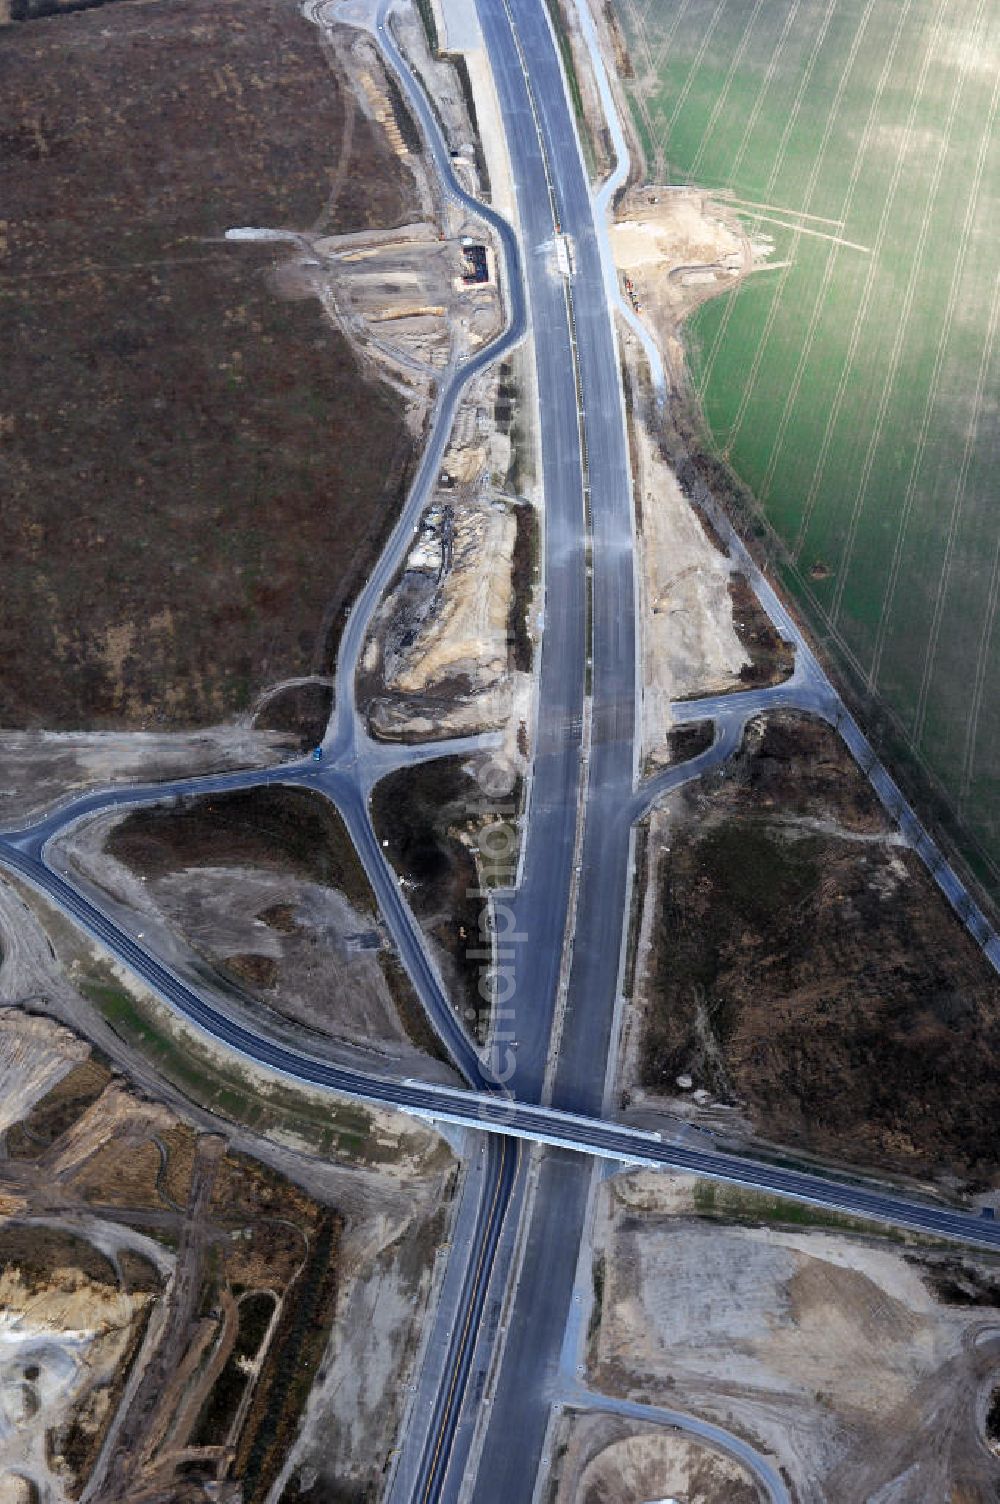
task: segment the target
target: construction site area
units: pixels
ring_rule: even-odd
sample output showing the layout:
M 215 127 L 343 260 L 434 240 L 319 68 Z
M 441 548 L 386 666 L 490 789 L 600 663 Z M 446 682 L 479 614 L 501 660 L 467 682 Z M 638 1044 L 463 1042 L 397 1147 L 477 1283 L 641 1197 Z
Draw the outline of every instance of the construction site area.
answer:
M 474 379 L 457 414 L 435 487 L 401 571 L 374 618 L 362 662 L 358 693 L 374 735 L 388 739 L 429 740 L 487 730 L 504 731 L 509 757 L 522 760 L 531 718 L 533 649 L 540 623 L 538 487 L 532 469 L 534 423 L 517 375 L 527 364 L 519 354 L 515 359 Z
M 347 1487 L 368 1486 L 384 1467 L 394 1438 L 397 1395 L 415 1351 L 452 1171 L 451 1157 L 433 1136 L 392 1122 L 356 1123 L 353 1154 L 344 1147 L 320 1160 L 295 1148 L 295 1139 L 263 1125 L 249 1130 L 162 1086 L 155 1095 L 129 1084 L 106 1053 L 43 1013 L 6 1008 L 0 1014 L 3 1156 L 0 1166 L 0 1295 L 2 1299 L 0 1470 L 5 1504 L 42 1498 L 68 1504 L 86 1487 L 108 1500 L 262 1499 L 301 1463 Z M 86 1022 L 88 990 L 115 991 L 108 982 L 84 984 L 73 1003 Z M 342 1376 L 364 1364 L 366 1386 L 343 1385 Z M 56 1012 L 67 1008 L 72 989 L 62 978 Z M 3 969 L 26 971 L 26 949 Z M 124 1042 L 109 1031 L 110 1053 L 122 1055 Z
M 984 1444 L 986 1404 L 1000 1353 L 1000 1268 L 989 1256 L 937 1246 L 811 1208 L 680 1175 L 634 1171 L 610 1176 L 597 1184 L 591 1231 L 593 1296 L 585 1358 L 593 1414 L 567 1407 L 555 1448 L 560 1454 L 553 1500 L 631 1504 L 668 1494 L 689 1504 L 754 1504 L 766 1497 L 755 1471 L 694 1426 L 665 1425 L 671 1410 L 721 1428 L 723 1435 L 746 1442 L 771 1465 L 796 1500 L 892 1500 L 894 1504 L 990 1504 L 995 1497 L 995 1464 Z M 643 1424 L 601 1411 L 600 1395 L 660 1408 L 660 1424 Z

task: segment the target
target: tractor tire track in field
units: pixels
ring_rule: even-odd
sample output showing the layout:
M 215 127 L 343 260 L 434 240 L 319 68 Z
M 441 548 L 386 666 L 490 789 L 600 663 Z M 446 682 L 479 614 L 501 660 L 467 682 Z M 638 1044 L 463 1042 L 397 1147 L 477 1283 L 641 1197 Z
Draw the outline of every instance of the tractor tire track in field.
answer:
M 884 195 L 873 252 L 854 319 L 849 342 L 832 404 L 828 413 L 823 437 L 806 500 L 799 535 L 804 540 L 821 491 L 834 433 L 837 427 L 863 333 L 868 325 L 868 314 L 876 284 L 886 236 L 892 219 L 905 161 L 912 138 L 918 107 L 922 99 L 932 62 L 936 58 L 948 0 L 939 0 L 932 35 L 925 45 L 917 81 L 911 90 L 902 148 L 896 152 L 888 187 Z M 838 567 L 838 591 L 843 587 L 843 554 Z M 835 623 L 838 615 L 834 610 L 830 617 Z
M 692 0 L 682 0 L 655 54 L 650 45 L 644 14 L 633 0 L 625 0 L 632 23 L 633 32 L 637 43 L 642 52 L 648 73 L 650 91 L 660 77 L 675 34 L 686 14 Z M 656 105 L 657 124 L 642 95 L 642 89 L 637 89 L 633 94 L 655 152 L 655 161 L 646 165 L 655 180 L 664 180 L 667 172 L 663 140 L 660 129 L 665 119 L 664 107 Z
M 772 217 L 780 214 L 792 216 L 792 220 L 810 221 L 831 227 L 830 231 L 824 232 L 828 238 L 837 238 L 832 235 L 832 230 L 843 229 L 843 220 L 791 208 L 781 205 L 743 199 L 734 195 L 728 201 L 735 207 L 748 211 L 752 210 L 765 211 L 759 216 L 763 220 L 770 219 L 774 222 L 784 223 L 784 221 L 774 221 Z M 851 242 L 844 242 L 856 248 Z
M 786 396 L 761 491 L 761 501 L 766 502 L 770 495 L 775 471 L 798 395 L 822 314 L 827 290 L 836 265 L 836 242 L 824 268 L 824 278 L 812 312 L 806 338 L 800 353 L 792 383 Z M 839 106 L 865 30 L 872 10 L 870 5 L 852 42 L 851 53 L 839 83 L 835 102 L 827 120 L 821 154 L 825 152 L 835 113 Z M 848 189 L 842 208 L 841 226 L 845 225 L 853 203 L 854 192 L 859 179 L 872 120 L 869 116 L 866 134 L 856 156 Z M 795 236 L 791 252 L 797 249 L 799 236 Z M 797 557 L 797 547 L 793 545 L 793 557 Z M 884 75 L 879 85 L 884 85 Z
M 819 151 L 814 159 L 804 198 L 805 208 L 811 207 L 835 121 L 869 21 L 874 9 L 874 0 L 868 0 L 863 16 L 853 39 L 848 59 L 842 71 L 834 101 L 828 114 Z M 848 223 L 853 200 L 882 94 L 890 74 L 904 23 L 914 0 L 906 0 L 897 17 L 896 26 L 857 152 L 842 212 L 844 224 Z M 758 381 L 764 353 L 779 312 L 791 269 L 783 273 L 760 338 L 734 423 L 729 433 L 725 453 L 729 454 L 739 435 Z M 806 345 L 800 354 L 793 391 L 797 393 L 839 252 L 836 243 L 831 249 L 824 272 L 824 277 L 814 310 Z M 760 501 L 766 501 L 778 450 L 776 440 Z M 786 426 L 794 398 L 789 392 L 779 429 Z M 795 233 L 788 257 L 793 260 L 801 237 Z
M 686 16 L 692 0 L 682 0 L 671 24 L 668 28 L 656 53 L 652 54 L 647 41 L 646 50 L 651 62 L 655 77 L 660 74 L 668 56 L 676 33 Z
M 658 136 L 650 111 L 647 105 L 643 85 L 639 83 L 629 93 L 629 98 L 640 114 L 650 142 L 655 152 L 655 161 L 646 163 L 647 170 L 656 180 L 664 175 L 663 155 Z M 625 7 L 630 18 L 632 34 L 638 47 L 642 50 L 647 71 L 647 89 L 651 90 L 657 74 L 643 18 L 634 0 L 625 0 Z
M 339 145 L 338 159 L 324 210 L 316 227 L 317 231 L 333 223 L 336 207 L 347 179 L 353 156 L 353 142 L 358 106 L 352 94 L 345 102 L 345 117 Z
M 785 399 L 761 494 L 762 501 L 766 501 L 770 494 L 776 468 L 825 306 L 826 300 L 838 261 L 840 247 L 835 242 L 824 266 L 823 276 L 813 307 L 805 340 L 800 351 L 793 380 Z M 842 223 L 848 223 L 878 114 L 881 99 L 890 76 L 904 25 L 910 9 L 910 0 L 899 12 L 895 29 L 853 162 L 851 174 L 841 210 Z M 848 64 L 838 86 L 837 107 L 841 103 L 849 71 L 853 68 L 872 10 L 872 5 L 866 7 L 861 27 L 853 40 Z M 793 558 L 798 559 L 805 527 L 801 519 L 800 528 L 790 550 Z M 831 112 L 824 137 L 824 151 L 832 128 L 833 116 Z
M 995 121 L 1000 101 L 1000 73 L 995 80 L 986 123 L 982 134 L 955 263 L 930 385 L 910 469 L 879 621 L 874 654 L 867 680 L 870 691 L 877 688 L 892 610 L 898 585 L 906 539 L 917 492 L 917 485 L 944 366 L 945 356 L 953 322 L 973 228 Z
M 765 198 L 770 197 L 774 187 L 792 130 L 800 112 L 824 40 L 838 0 L 829 0 L 823 20 L 815 38 L 809 58 L 781 137 L 765 188 Z M 723 315 L 697 389 L 700 401 L 703 399 L 726 335 L 739 290 L 738 285 L 733 291 Z M 836 98 L 828 115 L 824 137 L 824 144 L 842 92 L 847 70 L 844 71 Z M 789 271 L 784 269 L 774 298 L 779 298 Z M 865 27 L 872 8 L 869 3 L 859 29 L 859 33 Z M 799 242 L 796 236 L 792 243 L 792 253 Z M 763 90 L 758 102 L 763 101 Z
M 664 145 L 669 154 L 670 137 L 701 67 L 715 31 L 729 0 L 718 0 L 718 3 L 704 34 L 699 48 L 692 61 L 684 84 L 678 96 L 672 113 L 667 121 Z
M 777 43 L 773 50 L 769 63 L 753 106 L 746 123 L 743 135 L 729 171 L 729 187 L 733 188 L 751 137 L 759 118 L 764 102 L 767 97 L 784 50 L 789 35 L 798 13 L 801 0 L 795 0 L 788 11 Z
M 717 123 L 727 103 L 736 74 L 742 62 L 755 25 L 761 13 L 764 0 L 754 0 L 750 13 L 738 46 L 733 54 L 724 84 L 717 96 L 690 169 L 691 179 L 697 179 L 703 155 Z

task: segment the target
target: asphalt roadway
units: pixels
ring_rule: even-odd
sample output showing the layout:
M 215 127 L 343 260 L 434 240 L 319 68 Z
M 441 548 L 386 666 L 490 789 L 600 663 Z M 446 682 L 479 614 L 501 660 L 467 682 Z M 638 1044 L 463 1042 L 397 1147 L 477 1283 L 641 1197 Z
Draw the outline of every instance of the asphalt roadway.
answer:
M 546 1069 L 568 912 L 577 824 L 587 652 L 586 521 L 577 388 L 569 289 L 557 267 L 554 246 L 559 214 L 538 129 L 537 100 L 531 97 L 503 0 L 486 0 L 478 12 L 496 81 L 506 129 L 518 207 L 536 363 L 536 378 L 542 425 L 542 475 L 544 491 L 544 632 L 540 655 L 537 725 L 526 814 L 521 884 L 509 899 L 509 938 L 504 943 L 513 990 L 494 1010 L 507 1038 L 498 1044 L 498 1060 L 516 1095 L 538 1099 Z
M 371 1103 L 398 1107 L 426 1120 L 549 1144 L 583 1156 L 594 1155 L 626 1163 L 673 1168 L 781 1194 L 805 1202 L 990 1247 L 1000 1248 L 1000 1223 L 913 1198 L 891 1195 L 862 1182 L 773 1166 L 756 1159 L 690 1147 L 628 1125 L 467 1090 L 381 1076 L 348 1068 L 269 1040 L 214 1007 L 111 922 L 71 884 L 35 859 L 11 848 L 4 852 L 4 863 L 58 903 L 61 909 L 135 972 L 194 1025 L 254 1063 L 299 1082 L 323 1087 Z
M 571 317 L 586 457 L 586 498 L 591 544 L 591 725 L 579 887 L 573 920 L 572 955 L 564 1013 L 559 1021 L 558 1060 L 551 1100 L 574 1111 L 601 1113 L 616 994 L 628 873 L 629 829 L 621 814 L 630 805 L 636 776 L 636 600 L 631 479 L 618 360 L 592 200 L 557 50 L 542 0 L 479 0 L 479 12 L 505 118 L 524 111 L 518 96 L 527 89 L 546 158 L 559 222 L 572 247 Z M 571 1296 L 590 1183 L 590 1167 L 576 1157 L 552 1152 L 540 1167 L 495 1393 L 472 1496 L 479 1503 L 531 1499 L 548 1421 L 551 1391 Z M 555 1041 L 555 992 L 519 991 L 514 1000 L 518 1038 L 517 1095 L 536 1097 Z M 543 1074 L 527 1075 L 519 1055 L 525 1037 Z M 509 145 L 519 190 L 523 186 L 516 141 Z M 551 428 L 543 406 L 543 447 Z M 523 996 L 535 1011 L 526 1026 Z M 526 891 L 525 907 L 538 901 Z
M 496 1059 L 518 1099 L 539 1100 L 550 1062 L 568 920 L 576 937 L 562 1047 L 605 1019 L 610 1029 L 629 838 L 623 819 L 635 777 L 634 747 L 636 650 L 631 484 L 619 371 L 589 190 L 574 123 L 566 104 L 561 66 L 544 9 L 536 0 L 480 0 L 477 11 L 499 94 L 518 206 L 543 434 L 545 628 L 539 671 L 539 697 L 521 884 L 508 898 L 504 951 L 511 992 L 494 1008 Z M 491 1495 L 507 1500 L 528 1497 L 546 1417 L 522 1361 L 504 1367 L 513 1393 L 527 1396 L 526 1408 L 513 1416 L 498 1396 L 499 1424 L 491 1428 L 479 1477 L 491 1477 Z M 564 1280 L 553 1286 L 551 1262 L 534 1256 L 524 1266 L 516 1300 L 543 1304 L 546 1321 L 529 1360 L 536 1366 L 559 1348 L 558 1322 L 570 1295 Z M 575 1161 L 567 1174 L 579 1193 L 572 1202 L 535 1198 L 540 1214 L 549 1205 L 551 1225 L 529 1232 L 560 1248 L 567 1271 L 574 1268 L 590 1167 Z M 432 1434 L 414 1475 L 414 1498 L 454 1498 L 461 1486 L 468 1438 L 453 1448 L 450 1471 L 432 1478 L 428 1466 L 440 1455 L 440 1438 Z M 592 701 L 588 775 L 584 792 L 582 878 L 575 916 L 569 915 L 578 822 L 588 668 Z M 585 1054 L 582 1100 L 599 1104 L 605 1070 L 598 1043 Z M 557 269 L 555 235 L 567 236 L 573 272 L 569 283 Z M 612 966 L 588 977 L 588 962 L 611 947 Z M 511 1272 L 501 1259 L 491 1271 L 495 1289 L 502 1290 Z M 530 1446 L 510 1448 L 510 1435 L 524 1436 L 530 1410 Z M 518 1483 L 512 1493 L 507 1476 L 515 1452 Z M 471 1331 L 460 1363 L 466 1370 L 474 1343 Z M 573 1043 L 569 1071 L 579 1068 L 580 1045 Z M 494 1446 L 506 1459 L 498 1471 L 489 1454 Z M 581 920 L 592 929 L 580 955 Z
M 716 714 L 716 740 L 698 768 L 668 770 L 658 787 L 636 795 L 635 601 L 631 482 L 618 363 L 609 307 L 613 279 L 595 231 L 595 216 L 557 51 L 541 0 L 478 0 L 480 18 L 506 119 L 522 126 L 509 140 L 521 213 L 535 151 L 522 155 L 526 95 L 545 158 L 547 196 L 572 247 L 571 320 L 584 431 L 592 560 L 592 723 L 579 895 L 573 921 L 573 950 L 565 1012 L 556 1042 L 547 1014 L 552 973 L 527 993 L 532 1011 L 528 1022 L 514 997 L 519 1054 L 523 1040 L 530 1046 L 526 1065 L 518 1061 L 515 1083 L 519 1099 L 536 1096 L 540 1040 L 548 1023 L 545 1055 L 559 1046 L 551 1100 L 559 1108 L 596 1117 L 602 1113 L 612 1040 L 627 898 L 630 823 L 621 817 L 625 808 L 634 817 L 669 785 L 715 764 L 736 750 L 747 718 L 758 708 L 749 702 Z M 558 1355 L 569 1307 L 588 1197 L 589 1170 L 574 1156 L 551 1152 L 542 1160 L 489 1422 L 471 1494 L 478 1504 L 503 1504 L 532 1497 L 546 1432 Z M 798 646 L 796 681 L 787 688 L 788 700 L 844 721 L 831 687 L 796 625 L 764 581 L 755 578 L 780 629 Z M 846 1193 L 859 1214 L 891 1220 L 910 1212 L 869 1188 L 822 1188 L 823 1205 Z M 794 1173 L 755 1166 L 751 1176 L 758 1189 L 806 1192 Z M 923 1207 L 917 1215 L 942 1231 L 954 1229 L 951 1212 Z M 992 1243 L 995 1229 L 958 1213 L 961 1229 Z M 697 1173 L 714 1174 L 701 1153 L 672 1146 Z M 524 912 L 538 915 L 534 897 L 526 884 Z M 543 400 L 544 445 L 553 429 Z M 738 1180 L 741 1168 L 730 1162 L 726 1171 Z M 564 438 L 562 422 L 555 429 L 556 444 Z M 536 176 L 535 198 L 542 202 L 541 184 Z
M 635 604 L 630 487 L 617 359 L 608 307 L 608 281 L 560 66 L 541 0 L 480 0 L 480 16 L 500 92 L 518 195 L 542 409 L 546 506 L 546 630 L 540 670 L 539 722 L 522 885 L 513 899 L 518 935 L 513 999 L 515 1105 L 349 1070 L 264 1039 L 209 1005 L 110 921 L 43 859 L 46 840 L 71 819 L 107 806 L 280 782 L 315 787 L 338 804 L 402 956 L 456 1064 L 480 1090 L 494 1081 L 452 1011 L 414 920 L 371 829 L 366 802 L 373 783 L 393 766 L 484 744 L 483 738 L 416 749 L 380 748 L 358 726 L 353 694 L 355 672 L 371 613 L 406 555 L 414 525 L 429 497 L 465 380 L 521 337 L 527 317 L 514 236 L 491 214 L 506 264 L 510 325 L 503 339 L 450 373 L 439 394 L 435 425 L 399 525 L 345 625 L 338 662 L 338 698 L 324 744 L 324 762 L 84 797 L 3 842 L 2 856 L 197 1025 L 248 1057 L 288 1075 L 371 1101 L 394 1104 L 433 1120 L 491 1129 L 482 1216 L 478 1216 L 429 1433 L 432 1438 L 413 1498 L 441 1498 L 487 1293 L 506 1271 L 494 1264 L 519 1159 L 501 1140 L 534 1139 L 554 1146 L 543 1162 L 494 1405 L 475 1487 L 476 1500 L 521 1501 L 531 1497 L 547 1419 L 550 1384 L 565 1324 L 587 1198 L 590 1153 L 626 1162 L 684 1169 L 844 1211 L 996 1248 L 1000 1235 L 989 1222 L 865 1186 L 692 1148 L 601 1121 L 627 887 L 629 823 L 666 785 L 635 792 Z M 550 1050 L 576 839 L 588 647 L 593 711 L 575 935 L 551 1108 L 537 1106 Z M 379 40 L 397 66 L 449 194 L 474 213 L 485 212 L 458 187 L 429 109 L 398 58 L 382 17 Z M 716 718 L 717 741 L 689 777 L 729 755 L 755 702 L 691 706 Z M 831 706 L 801 657 L 802 678 L 785 691 L 797 706 L 813 692 L 820 714 Z M 555 223 L 569 238 L 574 260 L 571 286 L 560 277 L 551 249 Z M 588 619 L 585 500 L 589 500 L 592 551 L 591 606 Z M 774 708 L 782 697 L 771 695 L 758 708 Z

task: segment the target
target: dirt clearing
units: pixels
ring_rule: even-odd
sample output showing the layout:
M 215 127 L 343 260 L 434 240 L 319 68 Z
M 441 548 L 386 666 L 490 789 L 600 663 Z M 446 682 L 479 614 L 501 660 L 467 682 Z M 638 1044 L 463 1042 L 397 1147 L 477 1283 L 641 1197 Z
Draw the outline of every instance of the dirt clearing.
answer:
M 660 411 L 627 341 L 625 351 L 631 457 L 641 560 L 643 704 L 643 751 L 646 759 L 658 764 L 670 760 L 671 701 L 781 682 L 794 670 L 794 650 L 780 638 L 761 608 L 744 574 L 737 570 L 703 511 L 692 504 L 672 465 L 670 452 L 660 433 Z
M 217 726 L 193 733 L 147 732 L 102 733 L 29 731 L 0 733 L 0 827 L 13 827 L 37 817 L 47 806 L 88 789 L 126 782 L 162 782 L 184 777 L 271 765 L 298 751 L 299 740 L 294 731 L 259 731 L 240 726 Z
M 997 1266 L 975 1258 L 893 1246 L 891 1241 L 825 1229 L 784 1226 L 779 1209 L 747 1193 L 736 1193 L 741 1226 L 730 1221 L 729 1190 L 667 1173 L 632 1173 L 605 1181 L 598 1194 L 594 1253 L 602 1272 L 602 1297 L 590 1350 L 591 1381 L 607 1392 L 685 1410 L 740 1434 L 784 1467 L 797 1498 L 813 1500 L 883 1499 L 912 1504 L 959 1499 L 989 1504 L 1000 1473 L 978 1438 L 977 1397 L 982 1383 L 999 1364 Z M 955 1258 L 988 1303 L 979 1307 L 950 1303 L 940 1295 L 942 1273 Z
M 730 590 L 733 577 L 728 558 L 713 545 L 673 473 L 660 455 L 649 419 L 650 397 L 633 373 L 630 383 L 630 424 L 631 454 L 641 555 L 643 710 L 642 736 L 644 757 L 661 763 L 670 760 L 671 701 L 694 695 L 724 692 L 741 686 L 741 672 L 750 662 L 734 627 Z
M 468 386 L 453 423 L 435 487 L 402 567 L 373 620 L 364 653 L 358 696 L 374 734 L 387 739 L 422 740 L 489 730 L 505 730 L 507 757 L 522 759 L 533 715 L 534 684 L 530 672 L 540 629 L 539 573 L 540 529 L 537 493 L 529 501 L 521 492 L 538 493 L 528 476 L 536 429 L 532 388 L 519 357 L 483 373 Z
M 439 1202 L 451 1182 L 449 1169 L 408 1182 L 405 1212 L 393 1187 L 342 1175 L 350 1216 L 318 1202 L 282 1176 L 229 1149 L 219 1135 L 199 1134 L 167 1108 L 141 1099 L 98 1063 L 106 1084 L 67 1114 L 65 1091 L 40 1096 L 0 1173 L 2 1192 L 17 1202 L 16 1220 L 0 1228 L 4 1336 L 0 1385 L 11 1426 L 0 1439 L 0 1463 L 16 1468 L 61 1504 L 89 1479 L 108 1501 L 183 1487 L 182 1478 L 214 1486 L 238 1479 L 245 1501 L 262 1500 L 286 1456 L 317 1371 L 339 1364 L 362 1328 L 368 1361 L 367 1391 L 379 1420 L 364 1412 L 352 1435 L 356 1467 L 378 1472 L 391 1437 L 395 1407 L 387 1401 L 414 1340 L 413 1315 L 426 1298 L 434 1249 L 444 1227 Z M 357 1307 L 397 1279 L 404 1285 L 390 1320 L 371 1325 Z M 4 1014 L 7 1034 L 26 1026 L 31 1041 L 47 1030 L 57 1051 L 73 1036 L 44 1020 Z M 58 1116 L 63 1126 L 46 1142 L 39 1141 L 37 1126 Z M 359 1214 L 357 1207 L 371 1194 L 378 1209 Z
M 610 232 L 612 251 L 623 281 L 626 298 L 652 331 L 675 381 L 684 377 L 684 350 L 679 338 L 682 320 L 709 298 L 736 287 L 749 273 L 765 265 L 774 244 L 761 232 L 751 239 L 737 216 L 726 203 L 697 188 L 646 186 L 628 191 L 616 206 L 616 217 Z
M 420 1072 L 441 1051 L 377 913 L 373 894 L 337 810 L 323 798 L 305 790 L 268 787 L 136 810 L 122 818 L 115 812 L 95 817 L 74 828 L 58 845 L 64 859 L 132 931 L 137 931 L 201 990 L 209 988 L 226 1008 L 247 1012 L 305 1045 L 318 1035 L 345 1048 L 355 1063 L 388 1056 L 398 1068 Z

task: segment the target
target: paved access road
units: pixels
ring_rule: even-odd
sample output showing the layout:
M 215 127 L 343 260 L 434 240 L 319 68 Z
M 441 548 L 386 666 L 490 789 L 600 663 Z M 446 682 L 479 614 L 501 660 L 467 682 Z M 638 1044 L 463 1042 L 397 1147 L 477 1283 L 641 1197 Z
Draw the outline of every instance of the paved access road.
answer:
M 587 1389 L 581 1384 L 562 1389 L 561 1402 L 566 1407 L 589 1412 L 619 1415 L 641 1424 L 653 1424 L 672 1431 L 683 1432 L 722 1454 L 734 1459 L 754 1475 L 766 1490 L 773 1504 L 792 1504 L 791 1495 L 777 1470 L 737 1435 L 687 1413 L 606 1396 Z
M 993 1247 L 1000 1247 L 1000 1224 L 930 1204 L 883 1193 L 862 1184 L 772 1166 L 756 1160 L 699 1149 L 661 1139 L 656 1135 L 601 1119 L 570 1114 L 551 1107 L 501 1100 L 495 1095 L 393 1079 L 347 1068 L 268 1040 L 217 1010 L 104 916 L 70 884 L 32 857 L 11 850 L 5 853 L 5 863 L 58 902 L 63 910 L 148 983 L 197 1027 L 246 1058 L 297 1081 L 325 1087 L 365 1101 L 399 1107 L 429 1121 L 447 1122 L 516 1139 L 529 1139 L 629 1163 L 667 1166 L 775 1192 L 801 1200 Z
M 320 768 L 308 764 L 85 797 L 31 830 L 12 834 L 2 855 L 197 1025 L 244 1055 L 290 1076 L 436 1119 L 490 1130 L 486 1187 L 452 1320 L 415 1497 L 441 1497 L 491 1276 L 495 1290 L 508 1265 L 495 1265 L 519 1156 L 502 1142 L 533 1138 L 554 1146 L 544 1160 L 494 1413 L 478 1475 L 477 1499 L 511 1501 L 531 1497 L 547 1410 L 545 1384 L 560 1345 L 586 1203 L 590 1155 L 678 1168 L 990 1246 L 1000 1243 L 990 1223 L 870 1188 L 668 1142 L 601 1120 L 627 884 L 629 826 L 644 805 L 678 776 L 692 776 L 734 751 L 746 715 L 787 702 L 841 718 L 799 633 L 798 681 L 776 694 L 689 706 L 689 715 L 716 719 L 717 741 L 702 760 L 635 794 L 635 601 L 630 487 L 617 361 L 609 314 L 609 279 L 556 51 L 541 0 L 480 0 L 480 14 L 500 93 L 521 212 L 529 301 L 524 298 L 516 243 L 508 227 L 492 215 L 506 265 L 511 324 L 503 339 L 448 375 L 438 400 L 435 426 L 399 525 L 345 626 L 338 661 L 338 694 Z M 283 1047 L 210 1007 L 43 862 L 45 839 L 72 818 L 108 806 L 280 781 L 316 787 L 340 808 L 421 998 L 465 1077 L 482 1088 L 492 1077 L 453 1014 L 418 930 L 371 830 L 366 801 L 372 785 L 392 767 L 484 742 L 392 750 L 371 742 L 359 725 L 354 702 L 354 675 L 371 613 L 405 556 L 417 519 L 431 492 L 464 382 L 521 336 L 530 306 L 536 345 L 546 499 L 546 615 L 535 761 L 522 885 L 513 901 L 521 941 L 516 963 L 514 1085 L 522 1101 L 502 1110 L 494 1100 L 352 1071 Z M 431 113 L 394 49 L 382 16 L 378 35 L 422 124 L 447 192 L 472 212 L 483 212 L 459 189 Z M 583 1116 L 536 1106 L 550 1054 L 566 923 L 576 931 L 552 1101 Z M 574 276 L 563 282 L 551 251 L 556 230 L 570 237 Z M 579 809 L 583 811 L 583 846 L 576 911 L 569 915 Z M 593 715 L 589 749 L 583 735 L 588 655 Z M 586 567 L 588 528 L 593 560 L 589 594 Z M 580 804 L 581 756 L 586 757 L 585 797 Z M 783 608 L 773 599 L 768 608 L 780 623 Z

